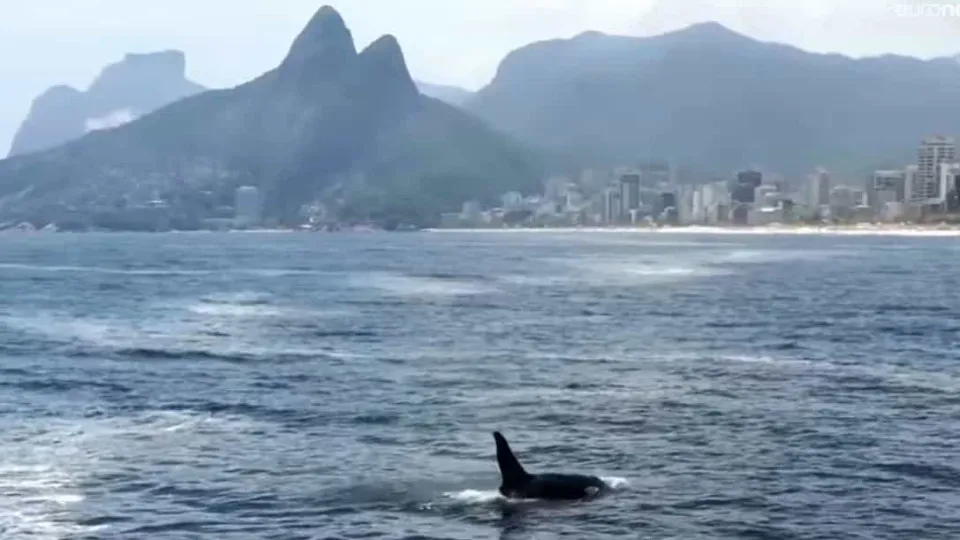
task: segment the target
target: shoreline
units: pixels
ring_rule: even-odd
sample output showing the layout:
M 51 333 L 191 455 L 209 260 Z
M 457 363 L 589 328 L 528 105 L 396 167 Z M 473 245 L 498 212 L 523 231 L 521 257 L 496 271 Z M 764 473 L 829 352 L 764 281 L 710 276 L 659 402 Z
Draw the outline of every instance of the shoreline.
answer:
M 642 227 L 610 226 L 566 227 L 466 228 L 425 228 L 414 231 L 393 231 L 369 228 L 344 229 L 333 231 L 313 231 L 289 228 L 238 229 L 234 230 L 155 231 L 56 231 L 7 229 L 0 232 L 0 236 L 64 234 L 254 234 L 345 234 L 349 235 L 402 232 L 406 234 L 413 232 L 451 234 L 520 234 L 524 233 L 557 234 L 654 234 L 755 236 L 762 235 L 772 236 L 781 235 L 806 236 L 826 235 L 837 236 L 893 236 L 916 237 L 960 237 L 960 225 L 864 225 L 788 226 L 779 227 L 763 226 L 745 227 L 691 226 Z
M 927 237 L 960 237 L 960 225 L 943 226 L 939 225 L 866 225 L 832 226 L 741 227 L 684 226 L 651 228 L 641 227 L 566 227 L 544 228 L 471 228 L 449 229 L 437 228 L 423 229 L 422 232 L 441 233 L 589 233 L 622 234 L 626 233 L 641 234 L 694 234 L 717 235 L 819 235 L 854 236 L 904 236 Z

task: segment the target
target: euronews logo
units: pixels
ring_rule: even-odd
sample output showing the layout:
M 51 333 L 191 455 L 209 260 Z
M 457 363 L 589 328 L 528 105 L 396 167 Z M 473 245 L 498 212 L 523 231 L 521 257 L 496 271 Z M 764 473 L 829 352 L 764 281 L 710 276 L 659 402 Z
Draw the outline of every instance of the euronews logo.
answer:
M 914 2 L 899 2 L 891 4 L 890 8 L 895 16 L 905 18 L 918 18 L 922 17 L 939 18 L 960 18 L 960 2 L 948 3 L 950 2 L 929 2 L 918 1 Z

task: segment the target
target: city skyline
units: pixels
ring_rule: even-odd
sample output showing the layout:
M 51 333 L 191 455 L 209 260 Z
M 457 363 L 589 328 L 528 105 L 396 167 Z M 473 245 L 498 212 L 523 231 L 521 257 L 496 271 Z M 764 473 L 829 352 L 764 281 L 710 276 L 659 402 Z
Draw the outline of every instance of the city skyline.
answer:
M 823 221 L 852 223 L 875 222 L 898 222 L 951 217 L 960 210 L 960 165 L 957 161 L 956 138 L 943 135 L 933 135 L 920 140 L 916 162 L 897 169 L 877 170 L 861 182 L 851 179 L 834 179 L 829 171 L 818 165 L 803 181 L 794 184 L 750 167 L 737 172 L 730 179 L 682 184 L 675 175 L 676 164 L 670 162 L 665 166 L 614 167 L 607 171 L 583 170 L 577 180 L 555 175 L 545 179 L 543 193 L 524 197 L 515 191 L 502 196 L 502 206 L 485 211 L 477 201 L 467 201 L 460 213 L 444 214 L 444 227 L 535 225 L 691 225 L 698 224 L 754 226 Z M 597 174 L 608 177 L 598 190 L 589 193 Z

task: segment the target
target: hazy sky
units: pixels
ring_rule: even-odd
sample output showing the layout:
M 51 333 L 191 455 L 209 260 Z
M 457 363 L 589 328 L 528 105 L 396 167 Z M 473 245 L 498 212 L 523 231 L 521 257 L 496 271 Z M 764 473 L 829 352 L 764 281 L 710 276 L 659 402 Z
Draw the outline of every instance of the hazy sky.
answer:
M 922 57 L 960 54 L 960 3 L 936 3 L 907 0 L 327 0 L 342 13 L 360 48 L 386 32 L 398 36 L 415 78 L 431 82 L 453 84 L 475 89 L 489 81 L 506 52 L 530 42 L 557 37 L 569 37 L 587 29 L 638 35 L 659 33 L 705 20 L 715 20 L 755 38 L 789 43 L 812 51 L 835 51 L 857 56 L 891 52 Z M 243 82 L 277 65 L 291 41 L 323 1 L 297 0 L 0 0 L 0 64 L 4 73 L 0 95 L 0 155 L 5 155 L 11 136 L 26 113 L 33 98 L 49 86 L 65 83 L 84 89 L 104 65 L 120 59 L 126 53 L 175 48 L 186 51 L 189 77 L 201 84 L 219 88 Z

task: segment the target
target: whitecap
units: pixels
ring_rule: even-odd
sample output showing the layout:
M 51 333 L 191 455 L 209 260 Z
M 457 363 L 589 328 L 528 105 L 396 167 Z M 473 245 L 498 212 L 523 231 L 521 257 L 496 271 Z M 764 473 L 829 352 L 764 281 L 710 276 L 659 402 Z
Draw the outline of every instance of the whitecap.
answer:
M 625 257 L 621 258 L 606 258 L 586 260 L 569 260 L 561 261 L 569 267 L 578 271 L 577 280 L 595 284 L 640 285 L 675 283 L 691 280 L 725 275 L 730 273 L 726 270 L 709 266 L 697 260 L 679 261 L 674 257 L 667 261 L 651 260 L 651 258 Z
M 284 311 L 278 308 L 261 305 L 229 304 L 223 303 L 212 304 L 200 302 L 187 307 L 187 310 L 194 314 L 208 317 L 229 318 L 274 318 L 284 315 Z
M 813 365 L 812 361 L 802 359 L 780 358 L 764 355 L 725 355 L 719 358 L 724 361 L 754 364 L 764 364 L 774 366 L 797 367 L 808 367 Z
M 350 281 L 353 286 L 363 288 L 373 288 L 393 296 L 434 296 L 438 297 L 449 296 L 463 296 L 484 294 L 493 292 L 497 289 L 489 285 L 466 279 L 445 279 L 387 273 L 368 273 L 351 276 Z
M 623 477 L 609 476 L 601 476 L 600 479 L 610 489 L 615 490 L 619 490 L 624 489 L 630 486 L 630 483 L 628 479 Z

